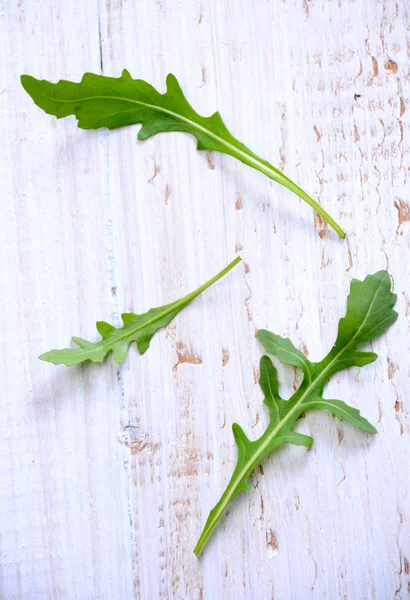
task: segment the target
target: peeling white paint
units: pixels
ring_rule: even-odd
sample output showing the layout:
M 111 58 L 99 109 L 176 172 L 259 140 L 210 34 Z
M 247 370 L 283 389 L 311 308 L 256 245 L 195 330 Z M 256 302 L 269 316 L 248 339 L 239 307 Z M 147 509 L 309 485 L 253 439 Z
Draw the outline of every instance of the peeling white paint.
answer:
M 185 600 L 406 598 L 410 592 L 409 413 L 410 222 L 409 143 L 409 6 L 393 0 L 293 0 L 253 3 L 229 0 L 131 2 L 127 0 L 44 2 L 0 0 L 1 95 L 0 164 L 2 195 L 0 210 L 0 329 L 3 333 L 0 476 L 0 596 L 5 599 L 169 598 Z M 235 455 L 231 425 L 236 420 L 255 438 L 268 422 L 256 377 L 261 350 L 254 337 L 256 327 L 267 327 L 294 340 L 313 360 L 321 358 L 333 343 L 351 279 L 385 267 L 392 274 L 400 318 L 396 326 L 371 346 L 380 356 L 377 363 L 336 376 L 327 394 L 353 403 L 379 428 L 373 439 L 324 414 L 309 414 L 298 427 L 316 439 L 312 451 L 292 447 L 272 456 L 252 478 L 253 490 L 235 502 L 198 562 L 192 551 L 207 516 L 233 471 Z M 299 183 L 348 231 L 342 242 L 294 195 L 229 157 L 196 152 L 194 140 L 182 134 L 159 135 L 143 143 L 136 142 L 137 127 L 109 132 L 78 131 L 73 118 L 57 121 L 36 108 L 19 84 L 18 74 L 79 80 L 85 71 L 101 72 L 118 76 L 124 67 L 164 91 L 166 74 L 173 71 L 192 105 L 203 115 L 219 110 L 232 133 Z M 37 361 L 44 350 L 67 345 L 72 334 L 92 339 L 99 318 L 117 323 L 121 311 L 142 311 L 180 297 L 224 267 L 238 251 L 245 262 L 182 312 L 141 358 L 133 348 L 125 365 L 105 364 L 66 369 Z M 301 379 L 291 370 L 279 368 L 283 393 L 287 396 Z M 178 362 L 178 344 L 203 362 Z

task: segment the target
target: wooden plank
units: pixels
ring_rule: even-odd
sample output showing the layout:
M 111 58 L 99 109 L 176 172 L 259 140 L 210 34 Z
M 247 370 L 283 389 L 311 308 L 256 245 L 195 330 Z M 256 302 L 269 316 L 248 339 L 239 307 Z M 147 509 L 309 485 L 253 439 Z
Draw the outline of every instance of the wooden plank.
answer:
M 1 597 L 5 599 L 88 598 L 132 598 L 132 553 L 128 510 L 126 458 L 118 438 L 122 400 L 114 366 L 67 369 L 40 362 L 36 357 L 46 349 L 68 343 L 73 333 L 95 336 L 94 321 L 112 312 L 110 261 L 110 200 L 105 190 L 107 165 L 105 134 L 85 135 L 76 129 L 73 120 L 57 123 L 35 107 L 20 85 L 18 74 L 26 72 L 45 77 L 80 77 L 86 64 L 90 69 L 99 70 L 98 4 L 89 2 L 81 11 L 79 3 L 8 3 L 3 4 L 3 20 L 0 38 L 2 61 L 2 109 L 1 178 L 3 186 L 0 225 L 1 263 L 0 327 L 4 337 L 1 365 L 2 393 L 0 495 L 1 566 Z
M 1 172 L 4 189 L 0 227 L 2 283 L 0 318 L 8 349 L 1 366 L 3 380 L 0 520 L 0 590 L 5 598 L 272 598 L 407 598 L 410 583 L 408 339 L 409 333 L 409 152 L 408 5 L 390 0 L 246 2 L 240 1 L 151 2 L 27 3 L 3 3 L 0 44 L 3 59 Z M 253 490 L 236 501 L 198 562 L 192 551 L 208 513 L 229 480 L 236 454 L 230 425 L 236 420 L 252 437 L 260 434 L 267 421 L 257 380 L 260 351 L 254 331 L 263 326 L 288 337 L 318 360 L 333 343 L 338 319 L 343 313 L 350 279 L 388 268 L 398 297 L 399 323 L 371 346 L 379 355 L 378 363 L 335 376 L 326 393 L 356 405 L 378 427 L 379 435 L 371 438 L 324 414 L 309 414 L 299 428 L 316 439 L 312 451 L 292 447 L 272 456 L 252 478 Z M 163 89 L 167 72 L 175 73 L 192 105 L 203 115 L 219 109 L 231 132 L 310 191 L 349 233 L 342 242 L 290 193 L 229 157 L 196 152 L 193 139 L 181 134 L 165 134 L 138 144 L 135 127 L 108 133 L 78 131 L 73 118 L 57 122 L 34 107 L 19 86 L 15 73 L 27 72 L 50 79 L 79 78 L 85 70 L 119 76 L 123 68 Z M 226 265 L 239 252 L 245 262 L 182 312 L 141 358 L 134 349 L 121 368 L 113 363 L 68 370 L 37 362 L 38 352 L 65 344 L 73 333 L 93 338 L 94 322 L 101 317 L 118 324 L 121 310 L 144 310 L 182 296 Z M 279 368 L 285 395 L 299 380 L 293 370 Z

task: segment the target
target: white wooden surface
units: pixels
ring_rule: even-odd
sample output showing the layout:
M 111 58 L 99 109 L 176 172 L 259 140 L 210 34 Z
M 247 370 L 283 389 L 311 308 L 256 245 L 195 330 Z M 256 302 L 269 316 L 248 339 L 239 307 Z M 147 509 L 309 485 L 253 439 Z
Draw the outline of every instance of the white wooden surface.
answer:
M 406 0 L 260 0 L 133 1 L 129 0 L 0 0 L 0 236 L 1 260 L 0 329 L 2 333 L 0 447 L 0 597 L 6 599 L 282 599 L 404 599 L 410 596 L 409 398 L 410 234 L 409 131 L 410 99 L 409 47 L 410 5 Z M 309 414 L 299 427 L 316 438 L 311 452 L 291 447 L 270 458 L 253 478 L 254 490 L 236 501 L 198 562 L 192 552 L 205 520 L 232 472 L 236 454 L 230 427 L 237 420 L 250 435 L 259 435 L 267 421 L 256 379 L 261 350 L 253 335 L 260 326 L 290 337 L 313 358 L 321 358 L 333 342 L 350 280 L 387 267 L 393 278 L 400 320 L 373 348 L 381 357 L 375 364 L 334 377 L 328 394 L 355 404 L 380 430 L 373 439 L 323 414 Z M 19 74 L 78 80 L 86 70 L 118 76 L 124 67 L 163 90 L 166 73 L 174 72 L 192 105 L 203 115 L 219 109 L 232 133 L 312 192 L 349 233 L 344 243 L 317 221 L 309 207 L 282 188 L 230 158 L 196 152 L 192 137 L 168 133 L 138 144 L 136 127 L 108 133 L 78 131 L 73 117 L 58 122 L 35 107 L 19 84 Z M 239 252 L 246 262 L 180 314 L 166 331 L 157 334 L 143 358 L 134 350 L 120 369 L 110 358 L 104 365 L 60 368 L 36 360 L 40 352 L 67 344 L 72 334 L 96 339 L 95 321 L 103 318 L 118 324 L 121 310 L 140 311 L 175 299 L 216 273 Z M 284 392 L 289 394 L 297 379 L 293 370 L 280 368 Z

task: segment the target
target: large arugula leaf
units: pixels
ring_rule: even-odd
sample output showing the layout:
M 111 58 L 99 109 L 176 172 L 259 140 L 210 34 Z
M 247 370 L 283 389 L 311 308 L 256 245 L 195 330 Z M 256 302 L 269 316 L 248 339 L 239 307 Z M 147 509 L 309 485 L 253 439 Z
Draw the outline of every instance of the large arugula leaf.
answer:
M 118 329 L 103 321 L 97 322 L 97 331 L 103 338 L 98 342 L 90 342 L 74 336 L 72 340 L 78 344 L 79 348 L 68 348 L 60 350 L 52 350 L 43 354 L 39 358 L 57 365 L 62 364 L 73 366 L 88 360 L 97 363 L 101 363 L 109 352 L 113 352 L 114 359 L 118 363 L 122 363 L 126 358 L 130 344 L 136 342 L 138 350 L 141 354 L 145 353 L 154 334 L 160 329 L 164 327 L 185 307 L 204 291 L 221 278 L 243 259 L 238 257 L 213 278 L 186 296 L 172 303 L 156 308 L 151 309 L 144 314 L 126 313 L 121 314 L 124 326 Z
M 189 133 L 195 136 L 198 150 L 218 151 L 232 156 L 289 189 L 306 202 L 332 226 L 341 238 L 345 237 L 344 232 L 326 211 L 303 190 L 279 170 L 268 162 L 260 158 L 230 133 L 218 112 L 209 117 L 202 117 L 190 106 L 175 76 L 169 73 L 166 80 L 167 90 L 163 95 L 145 81 L 133 79 L 128 71 L 124 70 L 121 77 L 115 78 L 89 73 L 85 73 L 80 83 L 62 80 L 55 84 L 45 80 L 40 80 L 28 75 L 21 75 L 21 81 L 24 88 L 38 106 L 48 113 L 60 118 L 75 115 L 78 120 L 78 127 L 85 129 L 94 129 L 104 127 L 111 129 L 134 124 L 143 124 L 137 136 L 139 140 L 144 140 L 160 132 L 176 131 Z
M 196 555 L 199 556 L 226 509 L 238 494 L 250 488 L 248 481 L 249 476 L 256 466 L 273 450 L 285 444 L 304 446 L 309 449 L 313 442 L 312 438 L 294 431 L 294 427 L 301 414 L 313 409 L 328 410 L 338 418 L 344 419 L 361 430 L 372 434 L 376 433 L 376 429 L 361 415 L 359 411 L 340 400 L 323 398 L 323 389 L 330 377 L 339 370 L 353 366 L 363 366 L 377 359 L 376 353 L 360 351 L 360 347 L 386 330 L 397 319 L 397 313 L 392 308 L 396 300 L 396 295 L 391 293 L 389 275 L 383 270 L 372 275 L 367 276 L 364 281 L 352 280 L 348 298 L 346 315 L 339 322 L 338 335 L 334 346 L 323 360 L 317 363 L 313 363 L 297 350 L 289 339 L 284 339 L 266 330 L 259 330 L 257 336 L 259 341 L 269 353 L 276 355 L 281 363 L 298 367 L 303 371 L 304 378 L 301 385 L 289 400 L 284 400 L 280 397 L 277 372 L 268 356 L 262 356 L 260 363 L 260 384 L 265 396 L 264 402 L 269 409 L 270 419 L 267 429 L 259 439 L 251 442 L 237 423 L 233 424 L 233 432 L 238 451 L 237 463 L 231 479 L 225 491 L 219 501 L 210 513 L 195 550 Z

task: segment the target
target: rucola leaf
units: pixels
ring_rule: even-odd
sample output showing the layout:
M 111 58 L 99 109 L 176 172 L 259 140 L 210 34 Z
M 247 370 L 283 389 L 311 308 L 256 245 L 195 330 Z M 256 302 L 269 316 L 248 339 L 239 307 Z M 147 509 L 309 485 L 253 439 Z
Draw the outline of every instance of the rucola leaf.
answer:
M 151 309 L 147 312 L 140 315 L 132 313 L 123 313 L 122 318 L 124 325 L 118 329 L 103 321 L 97 322 L 97 329 L 103 339 L 98 342 L 90 342 L 74 336 L 72 340 L 78 344 L 79 348 L 68 348 L 60 350 L 52 350 L 43 354 L 39 358 L 57 365 L 62 364 L 72 366 L 88 360 L 97 363 L 102 362 L 109 352 L 113 352 L 114 358 L 117 363 L 123 363 L 128 353 L 129 346 L 132 342 L 136 342 L 138 350 L 142 355 L 148 348 L 153 335 L 160 329 L 164 327 L 185 307 L 210 286 L 220 279 L 243 259 L 238 257 L 217 275 L 196 290 L 184 297 L 174 302 L 161 307 Z
M 289 189 L 306 202 L 332 226 L 341 238 L 345 237 L 344 232 L 317 202 L 278 169 L 255 154 L 229 132 L 218 111 L 209 117 L 201 117 L 189 104 L 175 76 L 169 73 L 166 80 L 167 90 L 163 95 L 145 81 L 133 79 L 128 71 L 124 70 L 120 79 L 89 73 L 85 73 L 80 83 L 62 80 L 55 84 L 45 80 L 40 80 L 28 75 L 21 75 L 21 81 L 24 88 L 38 106 L 48 113 L 60 118 L 75 115 L 78 120 L 78 127 L 85 129 L 94 129 L 104 127 L 111 129 L 134 124 L 143 124 L 137 136 L 139 140 L 144 140 L 160 132 L 176 131 L 189 133 L 195 136 L 198 150 L 218 151 L 232 156 Z
M 339 322 L 338 335 L 334 346 L 323 360 L 317 363 L 313 363 L 294 347 L 290 339 L 284 339 L 266 330 L 259 330 L 257 337 L 266 350 L 276 356 L 282 364 L 297 366 L 302 370 L 304 377 L 301 385 L 289 400 L 283 400 L 279 395 L 277 372 L 268 356 L 262 356 L 260 363 L 260 384 L 265 396 L 264 402 L 270 411 L 270 421 L 266 430 L 260 438 L 251 442 L 236 422 L 233 426 L 233 431 L 238 450 L 237 464 L 231 479 L 220 500 L 210 513 L 195 550 L 198 557 L 228 506 L 239 493 L 249 489 L 248 478 L 256 466 L 273 450 L 285 444 L 302 445 L 309 449 L 313 442 L 312 438 L 294 431 L 294 427 L 301 414 L 311 410 L 327 410 L 337 417 L 345 420 L 365 432 L 375 434 L 376 430 L 360 413 L 357 409 L 349 406 L 342 401 L 323 398 L 324 385 L 335 372 L 351 366 L 362 366 L 376 360 L 377 355 L 370 352 L 361 352 L 360 347 L 385 331 L 397 319 L 397 313 L 392 309 L 396 300 L 396 295 L 391 293 L 389 275 L 383 270 L 372 275 L 367 276 L 364 281 L 352 280 L 348 298 L 346 315 Z

